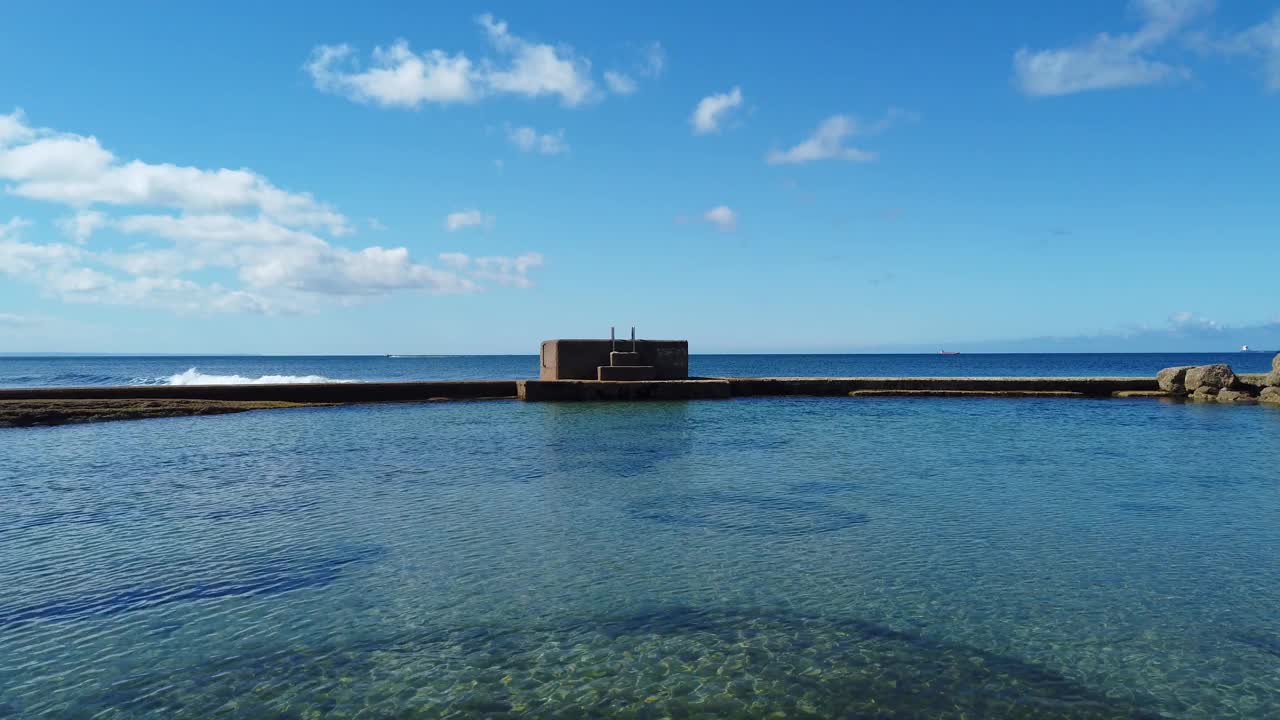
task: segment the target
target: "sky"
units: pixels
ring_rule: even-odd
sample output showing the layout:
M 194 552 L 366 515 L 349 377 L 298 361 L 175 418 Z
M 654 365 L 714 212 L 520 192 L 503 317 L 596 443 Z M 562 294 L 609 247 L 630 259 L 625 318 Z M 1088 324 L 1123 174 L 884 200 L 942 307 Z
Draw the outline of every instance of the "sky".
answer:
M 1276 0 L 1083 0 L 1079 2 L 617 3 L 61 2 L 6 6 L 0 29 L 0 352 L 279 353 L 531 353 L 547 337 L 606 337 L 611 325 L 644 337 L 689 339 L 692 352 L 839 352 L 948 349 L 1045 351 L 1214 350 L 1280 346 L 1280 5 Z

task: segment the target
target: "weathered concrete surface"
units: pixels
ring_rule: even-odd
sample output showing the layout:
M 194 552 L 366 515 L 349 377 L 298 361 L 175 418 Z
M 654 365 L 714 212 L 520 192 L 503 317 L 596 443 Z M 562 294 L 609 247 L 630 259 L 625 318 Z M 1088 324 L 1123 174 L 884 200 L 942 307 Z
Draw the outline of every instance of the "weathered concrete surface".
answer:
M 859 391 L 972 391 L 999 392 L 1066 392 L 1092 396 L 1108 396 L 1120 391 L 1154 391 L 1160 389 L 1154 378 L 1073 378 L 1067 377 L 1045 378 L 984 377 L 978 378 L 727 378 L 734 396 L 805 395 L 818 396 L 837 396 Z
M 729 382 L 724 380 L 665 380 L 643 381 L 605 382 L 586 380 L 560 380 L 554 381 L 528 380 L 518 382 L 518 395 L 521 400 L 532 401 L 615 401 L 723 399 L 731 397 Z
M 599 366 L 597 379 L 601 381 L 648 381 L 657 379 L 654 366 L 640 365 L 619 365 L 617 366 Z
M 1143 392 L 1163 395 L 1153 378 L 709 378 L 700 380 L 637 382 L 559 381 L 518 381 L 520 399 L 539 401 L 549 400 L 700 399 L 704 398 L 768 396 L 855 396 L 877 394 L 952 396 L 1025 396 L 1108 397 L 1121 392 Z
M 227 414 L 258 410 L 303 407 L 307 404 L 264 401 L 236 401 L 173 399 L 38 400 L 0 400 L 0 427 L 25 427 L 183 416 Z
M 589 340 L 559 339 L 544 341 L 541 346 L 540 359 L 540 380 L 596 380 L 598 367 L 611 365 L 610 357 L 613 347 L 609 340 Z M 681 340 L 637 340 L 635 346 L 639 361 L 634 364 L 654 366 L 657 380 L 679 380 L 688 378 L 688 342 Z M 617 350 L 630 352 L 631 340 L 617 342 Z
M 1123 393 L 1161 394 L 1154 378 L 713 378 L 686 380 L 644 380 L 622 381 L 564 380 L 290 384 L 282 385 L 154 386 L 0 389 L 0 402 L 24 400 L 38 402 L 112 400 L 120 401 L 177 400 L 326 404 L 515 398 L 537 401 L 714 399 L 718 398 L 764 396 L 838 396 L 880 394 L 951 396 L 1017 396 L 1108 397 Z
M 514 398 L 516 394 L 516 380 L 503 381 L 464 381 L 369 383 L 334 383 L 253 385 L 162 386 L 70 387 L 0 389 L 0 400 L 44 400 L 65 399 L 84 400 L 107 399 L 172 399 L 322 403 L 410 402 L 449 399 Z
M 1065 397 L 1082 398 L 1093 397 L 1078 392 L 1060 391 L 1023 391 L 979 390 L 856 390 L 849 393 L 849 397 L 966 397 L 989 398 L 1029 398 L 1044 397 L 1061 398 Z

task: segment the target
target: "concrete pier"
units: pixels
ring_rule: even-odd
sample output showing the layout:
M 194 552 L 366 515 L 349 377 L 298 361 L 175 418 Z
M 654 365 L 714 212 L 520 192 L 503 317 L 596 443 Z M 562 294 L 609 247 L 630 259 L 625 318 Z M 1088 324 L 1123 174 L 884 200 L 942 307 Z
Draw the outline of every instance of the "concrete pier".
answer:
M 517 381 L 518 398 L 527 401 L 613 401 L 726 399 L 732 396 L 730 382 L 723 379 L 691 380 L 590 381 L 574 380 L 542 381 Z
M 500 398 L 539 401 L 712 399 L 736 397 L 782 396 L 839 396 L 876 394 L 962 394 L 1007 395 L 1050 394 L 1104 397 L 1120 393 L 1159 393 L 1159 388 L 1154 378 L 1120 377 L 927 378 L 923 377 L 876 378 L 703 378 L 683 380 L 516 380 L 288 384 L 179 386 L 68 387 L 0 389 L 0 401 L 159 399 L 284 402 L 329 404 L 336 403 L 411 402 Z
M 792 395 L 821 396 L 840 396 L 852 393 L 867 394 L 878 392 L 906 393 L 979 392 L 992 394 L 1067 393 L 1086 396 L 1103 397 L 1126 391 L 1159 391 L 1158 383 L 1152 377 L 864 377 L 860 378 L 728 378 L 733 396 L 779 396 Z
M 431 382 L 264 384 L 243 385 L 68 387 L 0 389 L 0 400 L 80 400 L 167 399 L 237 401 L 270 401 L 326 404 L 335 403 L 402 402 L 499 398 L 513 398 L 517 396 L 515 380 L 485 380 L 481 381 L 435 381 Z
M 1055 398 L 1120 397 L 1174 397 L 1160 390 L 1154 378 L 788 378 L 701 378 L 682 380 L 520 380 L 183 386 L 71 387 L 0 389 L 0 427 L 184 415 L 199 415 L 280 407 L 369 403 L 501 399 L 546 402 L 692 400 L 793 396 L 861 398 L 867 396 L 924 397 L 1032 397 Z

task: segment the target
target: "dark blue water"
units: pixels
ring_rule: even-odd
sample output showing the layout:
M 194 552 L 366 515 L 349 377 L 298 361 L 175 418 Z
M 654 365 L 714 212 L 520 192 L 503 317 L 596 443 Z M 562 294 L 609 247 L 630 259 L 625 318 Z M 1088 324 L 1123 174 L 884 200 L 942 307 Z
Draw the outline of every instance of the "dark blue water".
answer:
M 349 718 L 486 717 L 765 718 L 1276 718 L 1280 709 L 1280 409 L 1137 400 L 780 398 L 668 403 L 557 405 L 510 401 L 312 408 L 223 416 L 0 431 L 0 718 Z M 875 358 L 793 360 L 803 374 L 826 363 L 885 363 Z M 290 360 L 299 373 L 329 361 Z
M 537 377 L 537 356 L 453 356 L 407 357 L 359 356 L 245 357 L 0 357 L 0 387 L 23 387 L 195 383 L 318 382 L 329 380 L 374 381 L 514 379 Z M 1268 372 L 1272 353 L 1234 353 L 1142 354 L 970 354 L 943 356 L 934 354 L 832 355 L 693 355 L 690 360 L 690 373 L 697 376 L 1150 376 L 1163 367 L 1227 362 L 1238 372 Z

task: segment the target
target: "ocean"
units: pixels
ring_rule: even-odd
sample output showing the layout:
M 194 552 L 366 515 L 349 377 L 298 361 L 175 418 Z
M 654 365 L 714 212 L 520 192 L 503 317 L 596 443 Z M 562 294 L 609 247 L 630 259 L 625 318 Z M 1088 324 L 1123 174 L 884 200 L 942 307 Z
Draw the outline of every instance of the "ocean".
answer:
M 0 357 L 0 387 L 18 387 L 168 384 L 227 384 L 300 382 L 507 379 L 537 378 L 537 355 L 485 356 L 154 356 L 146 357 L 104 356 Z M 899 354 L 691 355 L 690 373 L 697 376 L 827 376 L 1152 376 L 1163 367 L 1226 362 L 1238 372 L 1268 372 L 1273 353 L 1058 354 Z
M 495 401 L 326 407 L 0 431 L 0 717 L 6 718 L 872 718 L 1280 718 L 1280 408 L 1113 399 L 781 398 L 683 402 L 563 404 Z M 205 376 L 233 383 L 267 378 L 374 380 L 532 376 L 537 358 L 164 358 L 0 358 L 5 385 L 155 383 Z M 1267 370 L 1271 356 L 1224 355 L 694 356 L 694 372 L 707 375 L 1149 375 L 1166 365 L 1228 360 L 1240 371 Z

